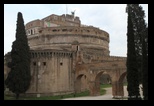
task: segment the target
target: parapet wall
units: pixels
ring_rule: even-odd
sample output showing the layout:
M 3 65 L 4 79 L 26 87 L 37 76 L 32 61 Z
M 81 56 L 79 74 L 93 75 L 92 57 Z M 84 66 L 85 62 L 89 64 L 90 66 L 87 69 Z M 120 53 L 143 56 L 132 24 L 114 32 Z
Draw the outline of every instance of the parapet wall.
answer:
M 127 57 L 115 56 L 103 56 L 98 59 L 92 59 L 92 62 L 103 62 L 116 61 L 126 61 Z
M 53 27 L 41 28 L 39 29 L 39 33 L 41 36 L 50 35 L 54 35 L 52 36 L 57 35 L 66 34 L 71 35 L 69 34 L 76 35 L 87 36 L 97 38 L 108 41 L 109 43 L 109 34 L 106 32 L 97 28 L 91 27 L 75 27 L 71 26 L 63 27 L 65 26 L 61 26 L 57 27 Z M 27 37 L 30 39 L 32 38 L 34 37 L 36 37 L 32 35 Z

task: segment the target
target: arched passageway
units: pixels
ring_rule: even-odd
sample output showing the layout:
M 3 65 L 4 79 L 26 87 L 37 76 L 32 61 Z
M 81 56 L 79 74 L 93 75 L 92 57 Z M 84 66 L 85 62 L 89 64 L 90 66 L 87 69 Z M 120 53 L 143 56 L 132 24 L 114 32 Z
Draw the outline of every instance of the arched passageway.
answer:
M 75 90 L 76 92 L 80 92 L 82 87 L 81 82 L 83 81 L 81 80 L 86 74 L 86 78 L 85 76 L 87 83 L 86 83 L 87 85 L 87 89 L 89 89 L 90 93 L 91 96 L 100 95 L 100 79 L 103 74 L 109 74 L 107 75 L 111 77 L 109 77 L 107 82 L 111 84 L 112 84 L 112 93 L 113 97 L 116 96 L 124 96 L 123 85 L 123 81 L 126 75 L 126 68 L 124 63 L 123 62 L 123 61 L 118 62 L 120 63 L 113 63 L 109 62 L 108 64 L 106 63 L 107 64 L 102 63 L 98 64 L 99 63 L 95 64 L 88 64 L 78 65 L 76 73 L 75 82 Z M 119 64 L 121 65 L 116 65 Z
M 103 73 L 103 72 L 104 71 L 100 72 L 96 75 L 95 80 L 95 88 L 96 86 L 95 90 L 96 88 L 95 95 L 100 95 L 100 79 Z
M 100 84 L 111 84 L 111 78 L 109 74 L 103 73 L 100 78 Z
M 126 74 L 128 73 L 124 72 L 120 77 L 118 82 L 119 84 L 119 96 L 124 96 L 124 79 L 126 78 Z
M 90 95 L 96 96 L 94 95 L 100 95 L 101 88 L 100 90 L 101 86 L 100 87 L 101 83 L 101 76 L 104 74 L 108 75 L 109 77 L 110 78 L 110 75 L 104 71 L 99 71 L 101 72 L 98 72 L 94 78 L 94 80 L 92 81 L 90 81 L 89 85 L 90 91 Z M 109 82 L 111 82 L 111 79 L 109 79 L 108 78 Z
M 126 74 L 128 73 L 125 72 L 123 73 L 119 76 L 119 77 L 117 81 L 114 81 L 114 83 L 112 83 L 112 93 L 113 97 L 120 97 L 124 96 L 124 86 L 123 88 L 124 81 L 125 77 L 126 79 Z
M 77 76 L 75 83 L 75 92 L 77 93 L 83 91 L 84 91 L 89 88 L 86 87 L 88 87 L 87 84 L 87 76 L 83 74 L 81 74 Z

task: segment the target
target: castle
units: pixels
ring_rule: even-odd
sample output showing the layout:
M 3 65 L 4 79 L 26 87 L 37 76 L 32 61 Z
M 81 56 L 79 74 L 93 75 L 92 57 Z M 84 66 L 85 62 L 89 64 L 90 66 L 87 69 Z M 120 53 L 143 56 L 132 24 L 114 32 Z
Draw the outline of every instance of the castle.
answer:
M 112 91 L 113 96 L 123 96 L 123 80 L 126 75 L 126 57 L 109 56 L 109 34 L 105 31 L 98 28 L 92 26 L 82 25 L 79 17 L 75 16 L 73 14 L 69 14 L 57 15 L 53 14 L 40 20 L 39 19 L 31 21 L 25 25 L 28 42 L 30 47 L 31 59 L 31 83 L 30 87 L 25 94 L 34 95 L 60 95 L 64 94 L 80 92 L 86 90 L 90 90 L 91 95 L 100 95 L 100 79 L 101 75 L 106 73 L 110 76 L 112 85 Z M 6 69 L 8 73 L 9 68 L 5 66 L 5 71 Z

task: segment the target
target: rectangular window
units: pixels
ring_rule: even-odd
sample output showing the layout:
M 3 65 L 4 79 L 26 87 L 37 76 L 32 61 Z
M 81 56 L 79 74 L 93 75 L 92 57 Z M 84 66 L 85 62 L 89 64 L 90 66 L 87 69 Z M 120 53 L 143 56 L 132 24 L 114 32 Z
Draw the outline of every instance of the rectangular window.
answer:
M 63 64 L 61 61 L 60 63 L 61 67 Z
M 54 19 L 57 20 L 57 16 L 54 16 Z
M 46 62 L 43 62 L 43 65 L 46 66 Z
M 77 46 L 77 51 L 80 51 L 80 48 L 77 44 L 76 48 Z
M 36 62 L 33 62 L 33 65 L 36 66 Z
M 62 17 L 62 21 L 65 21 L 64 17 L 63 19 Z
M 60 58 L 60 64 L 62 67 L 63 63 L 63 58 Z

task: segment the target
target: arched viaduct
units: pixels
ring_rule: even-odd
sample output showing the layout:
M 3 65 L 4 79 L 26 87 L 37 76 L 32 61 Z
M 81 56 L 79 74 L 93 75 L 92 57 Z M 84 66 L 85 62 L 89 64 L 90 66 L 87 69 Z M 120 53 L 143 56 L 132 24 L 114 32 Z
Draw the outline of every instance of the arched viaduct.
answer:
M 104 73 L 109 75 L 111 79 L 112 89 L 112 93 L 113 97 L 116 96 L 124 96 L 123 86 L 123 82 L 124 78 L 126 75 L 126 58 L 117 57 L 107 56 L 109 57 L 105 57 L 103 61 L 102 59 L 102 62 L 96 63 L 89 63 L 84 64 L 84 63 L 78 61 L 77 65 L 76 63 L 75 80 L 75 92 L 80 92 L 81 88 L 81 78 L 84 76 L 86 78 L 88 87 L 90 92 L 90 95 L 100 95 L 100 78 L 103 73 L 104 75 Z M 107 58 L 109 59 L 106 59 Z

